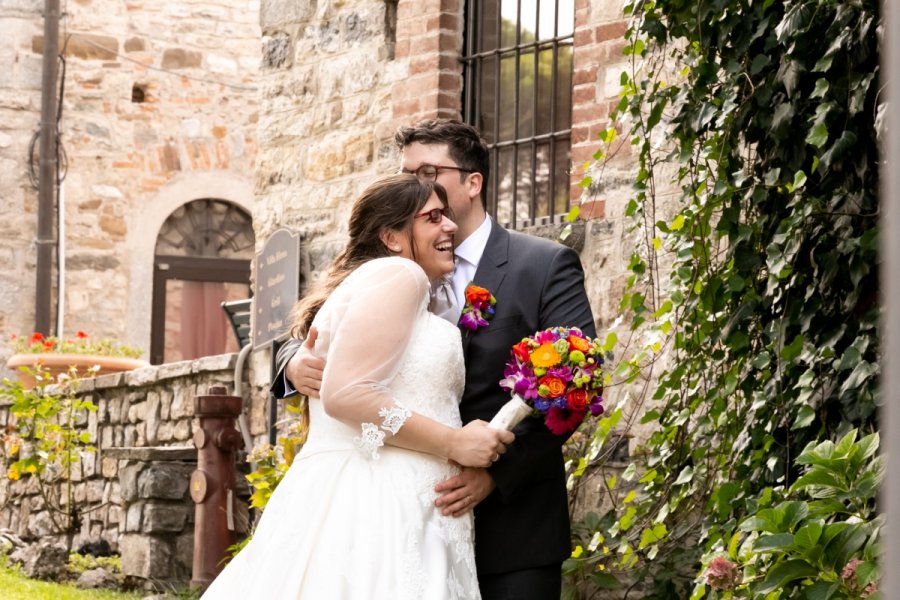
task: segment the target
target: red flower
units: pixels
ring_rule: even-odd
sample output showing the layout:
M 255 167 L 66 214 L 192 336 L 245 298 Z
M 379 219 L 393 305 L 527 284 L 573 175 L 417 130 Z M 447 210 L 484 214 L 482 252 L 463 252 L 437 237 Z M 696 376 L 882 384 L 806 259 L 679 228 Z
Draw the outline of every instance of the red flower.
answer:
M 566 387 L 566 383 L 558 377 L 547 375 L 545 375 L 538 380 L 539 387 L 546 386 L 549 391 L 546 397 L 555 398 L 565 395 Z
M 577 411 L 585 411 L 587 408 L 589 400 L 588 392 L 584 389 L 572 389 L 566 395 L 567 403 L 570 409 Z
M 42 342 L 44 340 L 44 336 L 40 333 L 36 332 L 31 335 L 30 342 L 30 344 L 34 344 L 38 342 Z
M 76 337 L 79 339 L 86 339 L 88 336 L 88 334 L 82 330 L 78 330 L 76 333 Z
M 511 347 L 514 354 L 523 364 L 527 363 L 530 359 L 531 349 L 526 341 L 523 341 Z
M 585 415 L 585 411 L 572 411 L 555 407 L 551 407 L 548 411 L 545 419 L 545 423 L 550 430 L 555 434 L 560 435 L 568 433 L 575 430 L 582 421 Z
M 43 344 L 43 349 L 48 352 L 53 350 L 55 345 L 53 341 L 44 341 Z
M 466 287 L 465 293 L 466 301 L 471 304 L 475 305 L 477 303 L 489 303 L 491 298 L 491 293 L 485 288 L 472 284 Z

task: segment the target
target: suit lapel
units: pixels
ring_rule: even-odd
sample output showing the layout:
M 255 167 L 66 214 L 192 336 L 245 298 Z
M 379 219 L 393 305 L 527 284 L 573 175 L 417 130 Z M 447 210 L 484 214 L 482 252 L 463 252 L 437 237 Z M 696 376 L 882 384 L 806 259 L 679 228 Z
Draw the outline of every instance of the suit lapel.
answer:
M 497 296 L 505 277 L 508 263 L 509 243 L 509 233 L 491 218 L 491 231 L 472 283 L 485 288 L 492 294 Z M 462 334 L 464 355 L 467 355 L 469 344 L 471 340 L 479 331 L 472 332 L 462 327 Z

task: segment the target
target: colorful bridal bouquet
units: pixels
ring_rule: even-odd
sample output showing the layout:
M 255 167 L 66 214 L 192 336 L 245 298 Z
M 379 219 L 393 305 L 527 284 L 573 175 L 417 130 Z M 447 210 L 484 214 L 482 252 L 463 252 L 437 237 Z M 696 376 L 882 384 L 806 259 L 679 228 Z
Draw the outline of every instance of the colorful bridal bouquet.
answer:
M 589 410 L 594 417 L 603 413 L 602 397 L 604 378 L 602 352 L 600 342 L 585 336 L 579 328 L 556 327 L 541 331 L 514 345 L 500 385 L 513 393 L 511 398 L 490 422 L 491 427 L 510 430 L 526 416 L 535 412 L 543 415 L 545 423 L 552 432 L 559 435 L 575 431 Z

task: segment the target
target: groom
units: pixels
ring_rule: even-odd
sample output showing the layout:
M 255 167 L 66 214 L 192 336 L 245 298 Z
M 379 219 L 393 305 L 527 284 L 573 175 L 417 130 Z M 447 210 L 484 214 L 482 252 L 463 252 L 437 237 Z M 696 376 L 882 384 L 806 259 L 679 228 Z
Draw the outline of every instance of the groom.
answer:
M 467 382 L 459 409 L 464 423 L 477 419 L 489 421 L 510 397 L 499 385 L 512 346 L 537 331 L 554 326 L 576 326 L 592 337 L 596 334 L 584 284 L 584 275 L 578 255 L 571 249 L 556 243 L 501 228 L 486 212 L 486 192 L 490 165 L 487 147 L 474 127 L 452 120 L 430 120 L 399 130 L 395 138 L 401 152 L 401 171 L 438 181 L 445 187 L 458 230 L 455 236 L 457 267 L 452 279 L 450 317 L 455 323 L 465 303 L 464 290 L 470 282 L 487 289 L 496 297 L 495 313 L 488 325 L 471 332 L 462 330 Z M 515 429 L 516 439 L 499 460 L 487 469 L 465 468 L 461 474 L 437 485 L 438 505 L 445 514 L 457 515 L 475 509 L 476 564 L 483 600 L 559 600 L 561 584 L 561 563 L 571 552 L 567 494 L 561 446 L 568 436 L 554 436 L 538 418 L 528 417 Z M 279 351 L 273 391 L 278 398 L 295 390 L 317 396 L 323 363 L 308 352 L 296 352 L 302 342 L 292 340 Z

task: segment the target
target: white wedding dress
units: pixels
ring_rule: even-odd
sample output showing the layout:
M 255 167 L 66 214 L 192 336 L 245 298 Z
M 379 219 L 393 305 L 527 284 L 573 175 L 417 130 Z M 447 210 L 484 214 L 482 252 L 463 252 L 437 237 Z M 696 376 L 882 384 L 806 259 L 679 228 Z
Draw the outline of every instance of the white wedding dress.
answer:
M 372 260 L 357 269 L 334 291 L 319 312 L 313 324 L 320 330 L 315 352 L 327 359 L 320 400 L 310 400 L 310 428 L 308 440 L 268 503 L 252 539 L 208 589 L 203 599 L 404 600 L 467 600 L 480 598 L 475 571 L 472 516 L 444 517 L 434 506 L 434 485 L 458 472 L 446 459 L 381 443 L 402 427 L 409 410 L 454 427 L 461 427 L 458 405 L 464 383 L 464 367 L 458 328 L 426 311 L 429 286 L 424 273 L 414 262 L 397 257 Z

